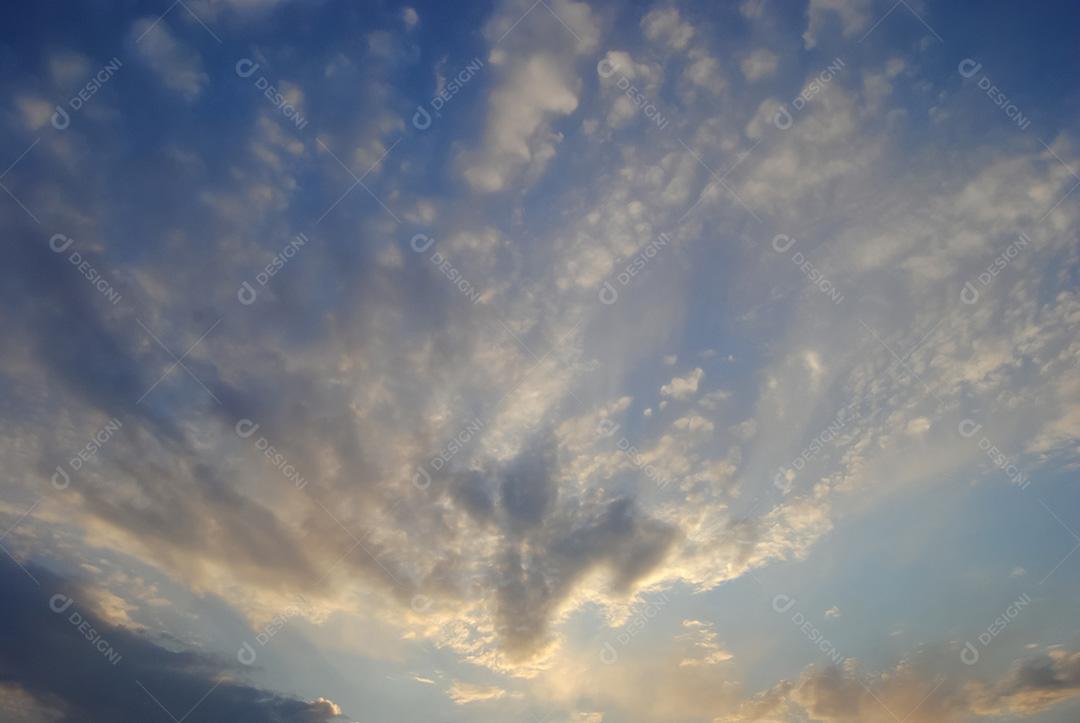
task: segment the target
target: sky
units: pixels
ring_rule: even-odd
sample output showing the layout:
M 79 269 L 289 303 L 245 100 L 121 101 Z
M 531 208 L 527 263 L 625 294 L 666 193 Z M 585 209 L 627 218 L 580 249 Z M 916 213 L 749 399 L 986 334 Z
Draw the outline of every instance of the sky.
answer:
M 1080 205 L 1080 10 L 1072 1 L 957 3 L 930 0 L 486 0 L 482 2 L 298 0 L 8 3 L 0 10 L 0 212 L 5 250 L 0 268 L 0 719 L 21 723 L 409 723 L 934 723 L 1080 720 Z

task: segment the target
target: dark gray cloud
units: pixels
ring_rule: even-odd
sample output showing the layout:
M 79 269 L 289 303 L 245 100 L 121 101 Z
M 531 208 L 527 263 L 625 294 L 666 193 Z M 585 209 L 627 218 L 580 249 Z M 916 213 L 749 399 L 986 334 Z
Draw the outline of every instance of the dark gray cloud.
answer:
M 612 591 L 621 595 L 631 592 L 635 583 L 661 564 L 677 537 L 675 528 L 645 515 L 631 496 L 591 500 L 571 498 L 557 502 L 557 453 L 547 437 L 539 436 L 500 475 L 501 504 L 506 513 L 504 547 L 497 562 L 496 623 L 503 647 L 511 657 L 526 658 L 548 641 L 548 627 L 556 610 L 586 573 L 600 566 L 609 574 Z
M 500 483 L 500 500 L 502 508 L 505 512 L 510 529 L 526 529 L 540 523 L 554 504 L 559 489 L 552 474 L 556 465 L 556 449 L 553 438 L 549 436 L 536 444 L 528 446 L 505 470 Z
M 243 684 L 238 678 L 236 668 L 202 653 L 169 651 L 130 631 L 104 621 L 88 606 L 92 596 L 82 593 L 79 585 L 36 567 L 29 568 L 40 586 L 6 557 L 0 560 L 0 585 L 5 591 L 0 600 L 0 681 L 18 686 L 47 706 L 63 711 L 62 723 L 169 723 L 169 716 L 142 687 L 146 688 L 176 717 L 195 723 L 230 720 L 239 723 L 319 723 L 343 719 L 335 715 L 333 704 L 325 700 L 309 702 Z M 96 632 L 92 641 L 88 629 Z

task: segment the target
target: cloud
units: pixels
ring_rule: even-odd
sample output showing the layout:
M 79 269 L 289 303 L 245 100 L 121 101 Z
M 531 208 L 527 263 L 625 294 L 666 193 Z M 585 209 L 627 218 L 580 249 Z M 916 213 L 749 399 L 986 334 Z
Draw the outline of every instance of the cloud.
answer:
M 521 697 L 520 694 L 516 694 L 499 687 L 475 685 L 461 681 L 454 681 L 447 694 L 456 705 L 465 705 L 473 703 L 499 700 L 509 697 Z
M 698 387 L 701 380 L 704 376 L 704 371 L 700 368 L 696 368 L 683 377 L 674 377 L 671 382 L 662 386 L 660 392 L 662 396 L 669 397 L 679 400 L 683 400 L 691 397 L 697 393 Z
M 975 688 L 973 694 L 975 711 L 981 715 L 1010 715 L 1031 716 L 1067 700 L 1080 696 L 1080 652 L 1056 648 L 1042 654 L 1018 661 L 1004 678 L 989 686 Z
M 790 711 L 802 710 L 803 714 L 825 723 L 884 723 L 900 716 L 915 723 L 956 723 L 982 716 L 1013 716 L 1025 718 L 1044 712 L 1060 703 L 1080 696 L 1080 653 L 1054 648 L 1045 653 L 1016 661 L 1008 673 L 996 681 L 964 680 L 957 669 L 942 674 L 943 660 L 928 652 L 914 660 L 902 662 L 878 675 L 860 669 L 855 661 L 849 660 L 840 666 L 818 667 L 810 665 L 795 682 L 784 681 L 742 703 L 735 712 L 719 719 L 725 723 L 761 723 L 785 720 Z M 950 656 L 951 665 L 960 656 Z
M 15 106 L 20 115 L 24 125 L 27 129 L 35 131 L 47 125 L 56 107 L 44 99 L 35 96 L 25 95 L 15 98 Z
M 85 78 L 90 72 L 90 61 L 82 54 L 70 51 L 62 51 L 54 54 L 49 58 L 49 72 L 53 83 L 60 88 L 73 89 L 80 81 L 85 82 Z
M 682 51 L 686 49 L 694 35 L 694 28 L 687 22 L 683 21 L 678 10 L 672 6 L 668 8 L 655 8 L 647 13 L 641 20 L 641 26 L 647 39 L 655 43 L 663 45 L 672 50 Z
M 203 69 L 201 58 L 197 51 L 178 40 L 170 31 L 165 20 L 147 17 L 134 22 L 130 33 L 130 41 L 139 56 L 167 88 L 179 94 L 189 101 L 195 100 L 209 83 L 209 77 Z
M 631 83 L 642 93 L 649 96 L 655 96 L 663 77 L 662 69 L 656 64 L 638 62 L 626 51 L 610 50 L 598 66 L 598 73 L 604 94 L 610 99 L 611 106 L 606 118 L 607 124 L 613 128 L 621 128 L 640 116 L 640 109 L 628 95 L 626 86 Z M 613 70 L 605 76 L 599 71 L 604 63 Z
M 519 170 L 528 166 L 535 173 L 541 172 L 552 154 L 560 137 L 544 130 L 546 121 L 557 115 L 568 115 L 578 107 L 577 81 L 568 74 L 553 56 L 538 54 L 515 66 L 509 73 L 508 80 L 492 93 L 484 149 L 478 153 L 465 156 L 464 176 L 473 189 L 486 192 L 500 192 Z
M 489 97 L 486 127 L 481 148 L 463 153 L 459 160 L 464 178 L 473 190 L 488 193 L 504 191 L 509 183 L 524 172 L 526 183 L 539 177 L 555 154 L 562 136 L 550 128 L 551 121 L 576 111 L 579 102 L 580 82 L 573 64 L 575 56 L 591 52 L 597 44 L 598 28 L 588 5 L 570 0 L 557 0 L 550 8 L 533 16 L 527 3 L 507 0 L 486 27 L 485 33 L 491 42 L 490 62 L 500 79 Z M 500 44 L 512 34 L 515 52 L 509 54 Z M 557 46 L 563 46 L 567 52 L 557 52 Z
M 166 707 L 192 722 L 230 720 L 251 723 L 322 723 L 340 719 L 340 708 L 325 698 L 310 702 L 282 696 L 237 682 L 238 667 L 196 652 L 175 652 L 156 645 L 137 634 L 104 621 L 87 605 L 88 597 L 78 585 L 35 566 L 28 569 L 41 585 L 5 557 L 0 563 L 0 575 L 6 593 L 0 603 L 0 672 L 6 682 L 33 698 L 38 707 L 59 709 L 61 721 L 84 721 L 88 723 L 124 723 L 157 719 L 163 714 L 158 702 L 139 687 L 144 686 Z
M 522 490 L 514 497 L 503 499 L 503 507 L 509 515 L 510 531 L 520 531 L 524 522 L 529 533 L 519 540 L 512 537 L 504 540 L 496 574 L 496 628 L 510 659 L 527 659 L 552 644 L 548 627 L 584 574 L 596 569 L 606 570 L 611 589 L 618 594 L 630 593 L 637 582 L 662 563 L 676 537 L 675 529 L 642 513 L 632 498 L 605 499 L 585 504 L 570 501 L 554 506 L 554 469 L 544 462 L 538 450 L 530 449 L 512 463 L 501 484 Z
M 843 37 L 849 38 L 865 30 L 870 24 L 871 0 L 810 0 L 807 10 L 807 28 L 803 34 L 804 46 L 809 49 L 816 47 L 822 31 L 829 18 L 833 16 L 839 18 Z
M 767 48 L 759 48 L 744 56 L 739 62 L 739 66 L 744 76 L 748 81 L 753 82 L 771 76 L 777 70 L 779 62 L 778 56 Z
M 722 647 L 713 625 L 697 620 L 682 620 L 682 627 L 685 632 L 679 637 L 692 645 L 692 654 L 679 662 L 680 667 L 709 665 L 714 665 L 731 660 L 735 656 Z
M 721 70 L 719 61 L 703 48 L 695 47 L 688 52 L 689 61 L 683 72 L 683 80 L 693 89 L 704 89 L 715 95 L 720 94 L 727 86 L 727 82 Z M 693 94 L 684 94 L 684 101 L 693 102 L 694 98 Z

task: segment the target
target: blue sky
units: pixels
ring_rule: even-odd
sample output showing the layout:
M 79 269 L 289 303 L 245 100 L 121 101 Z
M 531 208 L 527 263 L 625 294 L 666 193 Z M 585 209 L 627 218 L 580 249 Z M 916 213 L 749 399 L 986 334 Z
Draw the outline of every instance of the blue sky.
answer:
M 0 282 L 5 343 L 0 356 L 1 534 L 0 711 L 11 721 L 525 721 L 551 723 L 1075 721 L 1080 714 L 1078 438 L 1080 434 L 1078 65 L 1075 4 L 843 0 L 615 3 L 580 0 L 501 0 L 473 3 L 181 0 L 157 3 L 18 4 L 4 8 L 0 212 L 8 240 Z

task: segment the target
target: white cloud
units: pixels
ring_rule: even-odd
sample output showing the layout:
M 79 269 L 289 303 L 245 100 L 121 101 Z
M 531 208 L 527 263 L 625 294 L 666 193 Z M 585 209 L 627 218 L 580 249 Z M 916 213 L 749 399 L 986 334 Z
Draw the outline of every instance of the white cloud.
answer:
M 840 20 L 843 37 L 848 38 L 867 29 L 870 24 L 872 7 L 870 0 L 810 0 L 807 11 L 808 24 L 803 36 L 805 48 L 815 48 L 824 25 L 834 16 Z
M 743 75 L 748 81 L 753 82 L 771 76 L 777 70 L 779 63 L 779 57 L 767 48 L 759 48 L 746 55 L 738 62 Z
M 546 54 L 537 54 L 513 66 L 505 81 L 492 93 L 483 149 L 464 155 L 464 177 L 474 190 L 492 193 L 503 190 L 514 176 L 526 167 L 534 174 L 540 173 L 553 154 L 555 146 L 562 138 L 548 130 L 547 124 L 552 118 L 573 112 L 578 106 L 578 79 L 554 57 Z
M 704 371 L 700 368 L 696 368 L 682 377 L 674 377 L 671 382 L 662 386 L 660 390 L 661 395 L 679 400 L 683 400 L 692 397 L 698 390 L 699 383 L 704 376 Z
M 49 123 L 55 107 L 44 99 L 34 96 L 21 95 L 15 99 L 15 105 L 25 127 L 29 130 L 37 130 Z
M 652 10 L 642 18 L 641 25 L 646 37 L 651 41 L 665 46 L 673 50 L 685 50 L 694 34 L 693 26 L 682 20 L 678 10 L 672 6 L 668 8 L 656 8 Z
M 188 101 L 194 100 L 202 91 L 209 82 L 209 77 L 203 69 L 201 58 L 197 51 L 176 39 L 168 29 L 166 21 L 148 17 L 137 21 L 133 24 L 130 37 L 137 54 L 167 88 L 182 95 Z
M 680 667 L 699 666 L 711 666 L 732 660 L 733 654 L 724 649 L 719 641 L 719 637 L 712 624 L 696 620 L 683 620 L 681 625 L 685 632 L 680 635 L 680 639 L 689 643 L 691 647 L 689 654 L 680 661 Z
M 454 680 L 447 694 L 456 705 L 463 705 L 500 700 L 509 697 L 520 697 L 520 694 L 516 694 L 499 687 L 478 685 Z
M 719 61 L 703 48 L 695 47 L 689 51 L 689 62 L 684 69 L 683 80 L 694 88 L 705 90 L 717 95 L 721 93 L 727 86 L 727 82 L 721 70 Z M 684 101 L 692 102 L 693 96 L 684 94 Z

